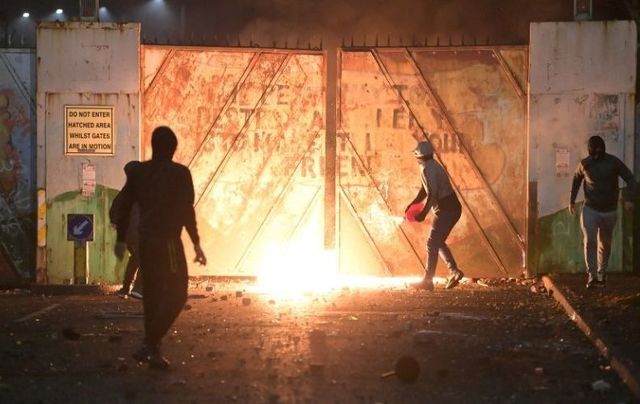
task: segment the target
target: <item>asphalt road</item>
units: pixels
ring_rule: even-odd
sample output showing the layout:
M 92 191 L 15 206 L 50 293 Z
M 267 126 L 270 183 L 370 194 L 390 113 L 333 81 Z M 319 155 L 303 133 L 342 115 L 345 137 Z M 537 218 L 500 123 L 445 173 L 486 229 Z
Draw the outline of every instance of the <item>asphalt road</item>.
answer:
M 630 392 L 599 356 L 595 348 L 558 307 L 554 300 L 546 295 L 531 293 L 526 285 L 504 283 L 486 287 L 468 284 L 449 291 L 438 289 L 432 293 L 400 288 L 369 290 L 340 289 L 323 295 L 306 294 L 293 299 L 252 292 L 246 284 L 222 283 L 209 285 L 211 290 L 191 289 L 188 304 L 164 343 L 163 351 L 173 364 L 170 372 L 152 371 L 129 357 L 142 338 L 141 303 L 112 296 L 45 296 L 8 292 L 0 295 L 0 402 L 87 403 L 143 402 L 148 403 L 279 403 L 478 403 L 554 403 L 558 402 L 611 403 L 632 402 Z M 403 355 L 416 358 L 421 370 L 415 383 L 406 383 L 393 376 L 383 377 Z

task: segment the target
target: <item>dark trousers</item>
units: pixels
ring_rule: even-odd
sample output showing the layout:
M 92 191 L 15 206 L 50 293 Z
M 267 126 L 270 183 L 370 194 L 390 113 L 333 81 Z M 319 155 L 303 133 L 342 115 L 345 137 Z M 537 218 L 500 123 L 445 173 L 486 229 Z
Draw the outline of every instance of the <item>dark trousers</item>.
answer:
M 168 331 L 182 310 L 187 300 L 188 274 L 186 259 L 180 238 L 170 239 L 162 238 L 142 237 L 140 245 L 140 255 L 142 276 L 144 292 L 143 305 L 144 309 L 145 343 L 150 346 L 157 346 Z
M 142 273 L 138 272 L 139 267 L 139 263 L 138 252 L 139 248 L 137 244 L 133 244 L 127 243 L 127 248 L 130 254 L 128 260 L 125 271 L 123 282 L 123 289 L 129 290 L 132 282 L 134 283 L 133 290 L 140 291 L 142 290 L 142 279 L 141 274 Z M 135 283 L 134 281 L 135 276 Z
M 461 217 L 461 205 L 457 203 L 445 210 L 438 210 L 435 215 L 427 241 L 427 249 L 425 271 L 425 277 L 432 278 L 435 274 L 438 256 L 439 255 L 447 265 L 450 272 L 458 269 L 457 264 L 453 256 L 446 243 L 447 238 L 455 225 Z

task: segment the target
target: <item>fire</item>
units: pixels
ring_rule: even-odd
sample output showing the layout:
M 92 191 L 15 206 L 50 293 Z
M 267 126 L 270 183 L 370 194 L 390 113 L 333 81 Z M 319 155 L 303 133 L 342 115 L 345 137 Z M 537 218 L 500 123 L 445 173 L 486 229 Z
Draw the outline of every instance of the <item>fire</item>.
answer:
M 357 289 L 406 288 L 408 284 L 418 281 L 421 277 L 386 277 L 364 276 L 349 276 L 342 273 L 339 268 L 336 250 L 329 250 L 311 247 L 302 241 L 292 241 L 284 244 L 273 244 L 269 246 L 265 259 L 259 269 L 255 291 L 272 295 L 281 298 L 299 300 L 310 294 L 326 294 L 346 288 Z

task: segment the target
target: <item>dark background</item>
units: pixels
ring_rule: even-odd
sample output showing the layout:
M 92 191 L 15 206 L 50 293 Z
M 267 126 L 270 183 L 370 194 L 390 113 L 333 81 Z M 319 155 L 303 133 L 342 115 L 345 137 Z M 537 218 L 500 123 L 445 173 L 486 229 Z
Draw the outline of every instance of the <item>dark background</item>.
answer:
M 268 47 L 319 47 L 330 38 L 358 45 L 374 45 L 377 37 L 380 45 L 440 44 L 459 43 L 528 44 L 529 23 L 533 21 L 562 21 L 573 20 L 573 0 L 327 0 L 101 0 L 99 16 L 101 21 L 142 22 L 143 43 L 259 46 Z M 0 0 L 0 46 L 23 47 L 35 47 L 35 27 L 38 21 L 75 20 L 79 15 L 79 0 Z M 636 19 L 640 0 L 593 0 L 593 20 Z M 55 14 L 56 7 L 65 11 L 61 16 Z M 30 12 L 30 18 L 21 18 L 24 11 Z

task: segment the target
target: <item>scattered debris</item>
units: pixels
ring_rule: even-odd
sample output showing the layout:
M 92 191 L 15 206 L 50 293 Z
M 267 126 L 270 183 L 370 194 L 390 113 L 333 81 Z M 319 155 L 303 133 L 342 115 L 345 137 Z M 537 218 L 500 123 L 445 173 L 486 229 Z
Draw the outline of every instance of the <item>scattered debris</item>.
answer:
M 605 392 L 610 390 L 611 389 L 611 385 L 607 382 L 606 381 L 601 379 L 594 382 L 591 385 L 592 390 L 598 392 Z
M 544 368 L 542 367 L 537 367 L 534 369 L 534 373 L 537 375 L 543 375 L 544 373 Z
M 188 294 L 188 299 L 202 299 L 207 297 L 207 295 L 203 294 L 190 294 L 189 296 Z
M 235 294 L 236 298 L 242 297 L 243 295 L 243 291 L 236 291 Z
M 53 304 L 51 305 L 46 307 L 42 309 L 30 314 L 20 318 L 14 321 L 16 323 L 21 323 L 33 318 L 41 315 L 56 308 L 60 306 L 60 304 Z
M 250 298 L 245 297 L 242 299 L 242 303 L 245 307 L 246 306 L 250 305 L 252 301 L 251 300 Z
M 529 289 L 531 293 L 538 294 L 538 293 L 542 294 L 547 293 L 547 289 L 546 288 L 542 283 L 537 283 L 539 284 L 535 284 L 531 285 Z
M 402 381 L 406 383 L 413 383 L 417 380 L 420 373 L 420 368 L 419 364 L 416 359 L 410 356 L 403 356 L 396 361 L 393 371 L 389 371 L 382 374 L 380 378 L 387 378 L 395 375 Z

